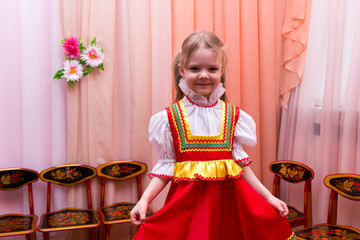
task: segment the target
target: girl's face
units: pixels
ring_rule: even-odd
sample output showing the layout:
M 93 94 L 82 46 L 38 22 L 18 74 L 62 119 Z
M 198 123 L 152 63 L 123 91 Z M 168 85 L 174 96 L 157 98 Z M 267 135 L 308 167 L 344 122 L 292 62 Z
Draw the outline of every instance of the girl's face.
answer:
M 184 78 L 187 85 L 190 89 L 199 95 L 209 98 L 211 93 L 217 88 L 221 80 L 221 77 L 223 73 L 222 60 L 220 54 L 216 54 L 216 52 L 208 49 L 202 46 L 191 54 L 188 62 L 188 66 L 184 69 L 180 64 L 179 66 L 180 72 L 182 77 Z

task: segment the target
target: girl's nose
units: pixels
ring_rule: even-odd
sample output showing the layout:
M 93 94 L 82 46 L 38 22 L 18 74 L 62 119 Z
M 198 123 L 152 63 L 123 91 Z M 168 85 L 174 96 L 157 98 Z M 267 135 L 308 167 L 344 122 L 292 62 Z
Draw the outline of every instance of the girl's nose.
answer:
M 199 79 L 209 79 L 209 76 L 207 72 L 206 71 L 202 71 L 199 76 Z

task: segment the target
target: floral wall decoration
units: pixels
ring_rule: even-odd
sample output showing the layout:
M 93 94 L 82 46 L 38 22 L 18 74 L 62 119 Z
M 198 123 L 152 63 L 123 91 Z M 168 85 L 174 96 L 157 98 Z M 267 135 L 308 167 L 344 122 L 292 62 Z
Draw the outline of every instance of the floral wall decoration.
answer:
M 80 80 L 80 79 L 88 74 L 92 73 L 94 69 L 98 68 L 104 71 L 103 61 L 105 56 L 102 48 L 97 45 L 96 38 L 90 39 L 90 44 L 86 48 L 83 44 L 83 41 L 79 38 L 71 36 L 63 39 L 59 42 L 63 49 L 65 57 L 64 64 L 64 68 L 60 69 L 54 74 L 53 79 L 65 79 L 68 83 L 72 89 L 75 82 Z

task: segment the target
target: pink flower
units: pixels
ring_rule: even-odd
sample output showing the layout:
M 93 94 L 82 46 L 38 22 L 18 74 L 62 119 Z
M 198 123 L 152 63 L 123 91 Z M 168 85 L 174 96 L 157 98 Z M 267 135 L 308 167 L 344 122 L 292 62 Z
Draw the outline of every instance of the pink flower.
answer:
M 86 62 L 86 64 L 94 68 L 99 66 L 99 65 L 103 63 L 104 58 L 104 54 L 101 48 L 96 45 L 90 45 L 85 49 L 81 55 L 81 59 Z
M 66 60 L 64 63 L 64 75 L 63 77 L 68 81 L 79 81 L 79 80 L 83 75 L 83 69 L 80 63 L 76 60 Z
M 63 40 L 62 46 L 67 57 L 72 59 L 76 59 L 78 58 L 80 54 L 80 50 L 79 45 L 80 43 L 78 39 L 72 36 L 71 36 L 64 41 Z

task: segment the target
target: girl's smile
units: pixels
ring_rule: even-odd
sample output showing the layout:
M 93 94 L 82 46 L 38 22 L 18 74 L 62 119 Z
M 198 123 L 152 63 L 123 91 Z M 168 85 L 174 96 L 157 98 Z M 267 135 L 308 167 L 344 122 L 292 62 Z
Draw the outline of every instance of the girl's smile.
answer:
M 208 99 L 213 91 L 217 88 L 221 80 L 221 77 L 223 73 L 222 60 L 220 56 L 216 52 L 209 49 L 203 46 L 193 52 L 190 57 L 188 63 L 186 67 L 179 66 L 180 72 L 186 83 L 189 88 L 196 93 L 207 98 Z

